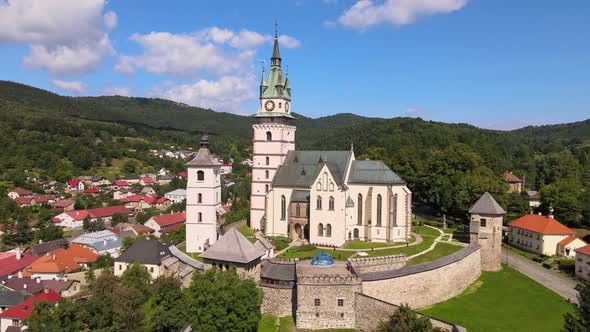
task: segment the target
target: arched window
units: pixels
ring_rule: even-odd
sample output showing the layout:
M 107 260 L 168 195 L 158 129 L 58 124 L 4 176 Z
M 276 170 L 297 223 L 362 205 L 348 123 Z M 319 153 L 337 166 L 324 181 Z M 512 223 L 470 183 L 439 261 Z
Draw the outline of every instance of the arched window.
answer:
M 334 210 L 334 205 L 335 205 L 334 201 L 334 197 L 330 196 L 329 201 L 329 210 Z
M 362 194 L 359 194 L 358 197 L 357 208 L 358 206 L 357 212 L 358 210 L 357 223 L 358 225 L 362 225 L 363 206 L 363 203 Z
M 265 172 L 265 178 L 268 179 L 269 177 L 269 172 L 267 169 Z
M 317 196 L 316 204 L 316 208 L 317 210 L 321 210 L 322 208 L 322 200 L 321 196 Z
M 382 197 L 379 193 L 377 197 L 377 226 L 381 226 L 382 222 Z
M 332 229 L 331 224 L 327 224 L 326 229 L 326 235 L 327 237 L 331 237 L 331 233 Z
M 281 220 L 285 220 L 286 216 L 286 199 L 284 195 L 282 195 L 281 198 Z
M 282 108 L 282 104 L 283 103 L 279 102 L 279 108 Z
M 269 186 L 267 183 L 265 186 L 265 191 L 267 194 L 269 190 Z
M 332 191 L 334 191 L 334 185 L 331 181 L 329 185 L 329 190 Z
M 328 189 L 328 176 L 326 172 L 324 172 L 322 178 L 323 186 L 325 191 L 329 190 Z
M 319 180 L 316 187 L 317 191 L 321 191 L 321 183 Z
M 267 131 L 266 134 L 266 141 L 272 141 L 272 133 L 269 131 Z
M 198 193 L 198 196 L 197 203 L 202 203 L 202 194 L 200 193 Z
M 200 181 L 204 181 L 204 171 L 200 170 L 198 171 L 197 172 L 197 180 Z
M 301 208 L 299 203 L 297 203 L 296 206 L 296 217 L 300 217 L 301 215 Z
M 270 163 L 270 159 L 267 155 L 266 160 L 266 165 L 269 165 Z
M 198 222 L 202 222 L 202 214 L 200 211 L 198 214 Z
M 353 237 L 356 239 L 360 238 L 359 237 L 359 231 L 356 227 L 353 231 Z
M 318 236 L 323 236 L 324 234 L 324 230 L 323 225 L 324 224 L 320 223 L 318 225 Z

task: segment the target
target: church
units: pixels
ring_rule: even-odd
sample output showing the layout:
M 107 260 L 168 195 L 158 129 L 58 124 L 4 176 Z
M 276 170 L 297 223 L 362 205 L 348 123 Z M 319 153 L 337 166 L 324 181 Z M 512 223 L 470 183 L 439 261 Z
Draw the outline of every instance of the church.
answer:
M 312 244 L 326 246 L 341 246 L 350 240 L 358 240 L 387 243 L 408 241 L 411 235 L 411 193 L 403 180 L 381 161 L 371 160 L 356 160 L 353 147 L 345 151 L 296 151 L 295 135 L 296 131 L 295 120 L 291 113 L 291 87 L 288 74 L 283 76 L 278 38 L 275 31 L 275 37 L 268 78 L 263 71 L 260 86 L 260 102 L 253 127 L 253 160 L 250 223 L 251 228 L 261 230 L 268 236 L 285 236 L 297 239 L 306 239 Z

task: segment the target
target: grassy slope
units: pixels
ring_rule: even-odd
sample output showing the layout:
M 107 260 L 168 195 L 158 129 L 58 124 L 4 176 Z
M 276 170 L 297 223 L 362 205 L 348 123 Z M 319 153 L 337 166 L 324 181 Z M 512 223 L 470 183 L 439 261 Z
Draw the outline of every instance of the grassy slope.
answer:
M 431 261 L 449 255 L 462 249 L 463 247 L 442 242 L 437 244 L 434 250 L 428 252 L 422 255 L 410 260 L 406 264 L 406 266 L 418 264 Z
M 426 314 L 462 325 L 472 332 L 483 331 L 533 331 L 537 332 L 550 331 L 559 331 L 563 324 L 563 314 L 574 309 L 566 301 L 556 294 L 517 271 L 507 266 L 500 272 L 483 272 L 481 277 L 460 295 L 450 300 L 422 310 Z

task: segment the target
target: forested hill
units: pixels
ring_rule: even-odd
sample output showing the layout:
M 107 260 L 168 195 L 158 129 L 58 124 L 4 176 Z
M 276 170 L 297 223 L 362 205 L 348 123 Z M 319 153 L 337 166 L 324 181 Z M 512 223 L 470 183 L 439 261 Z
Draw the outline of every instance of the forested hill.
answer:
M 368 118 L 352 114 L 338 114 L 315 119 L 297 115 L 297 146 L 301 149 L 348 149 L 353 142 L 358 158 L 382 159 L 406 180 L 416 199 L 434 207 L 437 211 L 460 217 L 476 196 L 487 190 L 500 196 L 504 189 L 499 175 L 509 170 L 526 179 L 528 189 L 544 189 L 548 198 L 545 209 L 559 204 L 572 211 L 564 220 L 579 221 L 584 210 L 590 224 L 590 193 L 583 186 L 590 187 L 590 120 L 567 124 L 523 128 L 515 131 L 484 130 L 465 124 L 450 124 L 413 118 Z M 100 173 L 118 160 L 139 159 L 141 164 L 154 166 L 170 162 L 146 158 L 142 151 L 159 148 L 198 146 L 199 133 L 208 132 L 212 137 L 212 149 L 223 156 L 246 157 L 251 149 L 251 117 L 213 111 L 161 99 L 118 97 L 66 97 L 17 83 L 0 81 L 0 168 L 6 181 L 22 176 L 25 169 L 45 177 L 62 178 L 83 173 Z M 166 167 L 182 168 L 181 162 Z M 566 208 L 555 208 L 558 215 Z

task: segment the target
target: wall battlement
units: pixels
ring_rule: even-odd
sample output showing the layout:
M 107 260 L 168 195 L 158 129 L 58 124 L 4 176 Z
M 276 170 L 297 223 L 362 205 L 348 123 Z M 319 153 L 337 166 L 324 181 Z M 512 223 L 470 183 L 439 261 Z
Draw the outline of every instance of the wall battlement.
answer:
M 308 285 L 315 284 L 319 285 L 323 284 L 325 285 L 344 284 L 360 284 L 361 280 L 357 276 L 345 275 L 317 275 L 315 276 L 298 276 L 297 281 L 297 285 L 308 284 Z
M 375 257 L 352 258 L 347 260 L 355 273 L 361 273 L 381 271 L 397 269 L 403 267 L 406 262 L 406 254 L 399 254 L 393 255 Z

